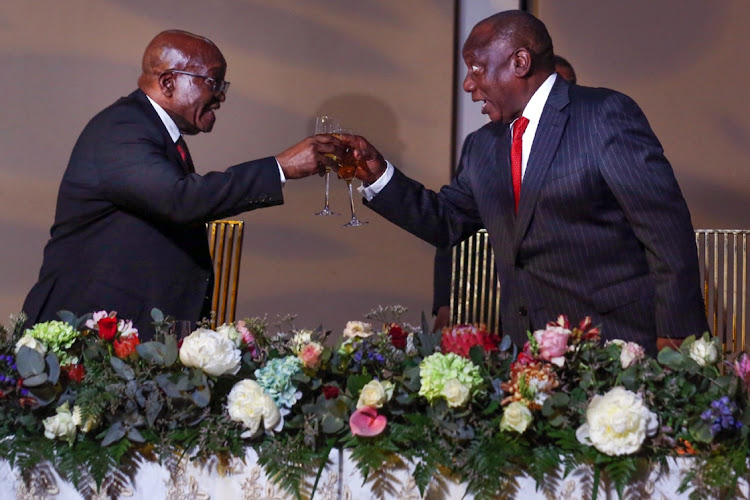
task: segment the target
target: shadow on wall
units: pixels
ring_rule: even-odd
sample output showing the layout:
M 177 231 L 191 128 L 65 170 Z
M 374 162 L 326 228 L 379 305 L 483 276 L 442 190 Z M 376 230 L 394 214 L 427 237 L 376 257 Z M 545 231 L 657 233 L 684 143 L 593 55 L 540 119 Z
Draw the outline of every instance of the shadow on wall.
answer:
M 696 229 L 750 229 L 750 210 L 748 210 L 748 201 L 750 194 L 740 186 L 732 188 L 717 183 L 707 176 L 698 176 L 687 173 L 681 173 L 678 180 L 691 210 L 692 223 Z M 698 210 L 692 208 L 698 206 Z
M 338 118 L 342 126 L 353 129 L 354 133 L 365 137 L 391 162 L 397 165 L 403 164 L 403 157 L 405 146 L 404 142 L 399 138 L 398 121 L 396 115 L 390 106 L 381 100 L 370 95 L 355 93 L 335 95 L 327 99 L 317 107 L 314 116 L 321 115 L 332 115 Z M 310 134 L 314 133 L 314 117 L 309 120 L 308 129 Z

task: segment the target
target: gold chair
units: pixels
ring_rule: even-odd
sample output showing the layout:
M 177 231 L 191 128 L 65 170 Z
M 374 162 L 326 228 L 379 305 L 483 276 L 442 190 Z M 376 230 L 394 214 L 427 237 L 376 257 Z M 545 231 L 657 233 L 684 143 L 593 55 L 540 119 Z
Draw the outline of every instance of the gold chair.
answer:
M 747 330 L 747 321 L 749 301 L 748 290 L 748 260 L 747 243 L 750 230 L 730 230 L 702 229 L 695 231 L 697 249 L 701 268 L 702 290 L 705 302 L 707 318 L 713 333 L 722 339 L 726 353 L 736 353 L 748 347 Z
M 727 353 L 738 352 L 748 347 L 747 328 L 748 310 L 750 303 L 748 292 L 748 258 L 747 243 L 750 230 L 727 230 L 702 229 L 694 231 L 701 269 L 702 289 L 708 320 L 714 334 L 721 337 Z M 455 247 L 453 251 L 451 298 L 450 304 L 452 324 L 481 322 L 486 323 L 490 331 L 500 332 L 500 285 L 497 281 L 494 254 L 490 246 L 487 232 L 483 229 Z
M 490 245 L 488 233 L 484 228 L 476 233 L 453 248 L 451 280 L 451 296 L 450 300 L 451 324 L 486 323 L 489 332 L 500 333 L 500 285 L 497 279 L 497 272 L 493 251 Z
M 207 223 L 210 252 L 213 260 L 215 277 L 212 302 L 212 327 L 215 328 L 221 324 L 235 321 L 237 299 L 244 225 L 243 221 L 220 220 Z

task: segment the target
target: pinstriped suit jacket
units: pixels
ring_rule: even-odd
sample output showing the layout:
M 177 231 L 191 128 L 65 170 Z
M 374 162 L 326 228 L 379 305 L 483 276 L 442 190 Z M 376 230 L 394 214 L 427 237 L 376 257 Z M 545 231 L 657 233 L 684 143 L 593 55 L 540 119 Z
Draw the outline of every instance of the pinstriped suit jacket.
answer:
M 570 85 L 558 77 L 540 119 L 524 177 L 518 214 L 515 214 L 510 166 L 510 134 L 507 125 L 489 123 L 467 139 L 462 156 L 459 177 L 436 194 L 397 170 L 388 185 L 366 205 L 383 216 L 438 247 L 452 246 L 483 226 L 487 228 L 496 257 L 502 291 L 501 304 L 503 331 L 520 344 L 526 339 L 526 331 L 536 329 L 563 313 L 574 322 L 589 314 L 602 327 L 603 338 L 638 341 L 653 355 L 657 336 L 680 338 L 708 330 L 699 283 L 699 271 L 692 224 L 686 203 L 659 142 L 637 104 L 631 98 L 611 90 Z

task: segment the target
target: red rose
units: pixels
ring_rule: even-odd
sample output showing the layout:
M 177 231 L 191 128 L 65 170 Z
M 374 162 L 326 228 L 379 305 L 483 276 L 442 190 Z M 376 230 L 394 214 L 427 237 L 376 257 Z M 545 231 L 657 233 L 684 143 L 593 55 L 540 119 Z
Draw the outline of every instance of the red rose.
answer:
M 139 337 L 135 335 L 118 340 L 115 340 L 113 344 L 115 353 L 116 356 L 121 359 L 126 359 L 136 353 L 136 346 L 140 344 Z
M 117 333 L 117 319 L 110 317 L 106 317 L 98 320 L 98 325 L 99 337 L 104 340 L 109 342 L 114 339 Z
M 85 376 L 85 367 L 81 364 L 75 364 L 73 365 L 67 365 L 62 369 L 66 372 L 69 379 L 70 380 L 80 384 L 83 380 Z
M 337 387 L 332 385 L 326 385 L 322 387 L 323 396 L 324 395 L 327 401 L 328 400 L 336 398 L 337 398 L 341 390 Z
M 399 326 L 394 323 L 391 325 L 388 333 L 390 337 L 393 346 L 399 349 L 405 349 L 406 347 L 408 334 Z

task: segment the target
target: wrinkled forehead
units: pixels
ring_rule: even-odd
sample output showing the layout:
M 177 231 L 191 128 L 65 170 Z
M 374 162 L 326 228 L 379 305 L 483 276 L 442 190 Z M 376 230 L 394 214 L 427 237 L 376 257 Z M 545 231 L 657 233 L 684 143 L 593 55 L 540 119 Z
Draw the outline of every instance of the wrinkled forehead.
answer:
M 462 55 L 465 61 L 470 61 L 485 59 L 489 57 L 493 54 L 499 54 L 507 52 L 510 46 L 510 41 L 506 39 L 495 31 L 489 23 L 481 23 L 474 27 L 474 28 L 465 42 L 462 51 Z

